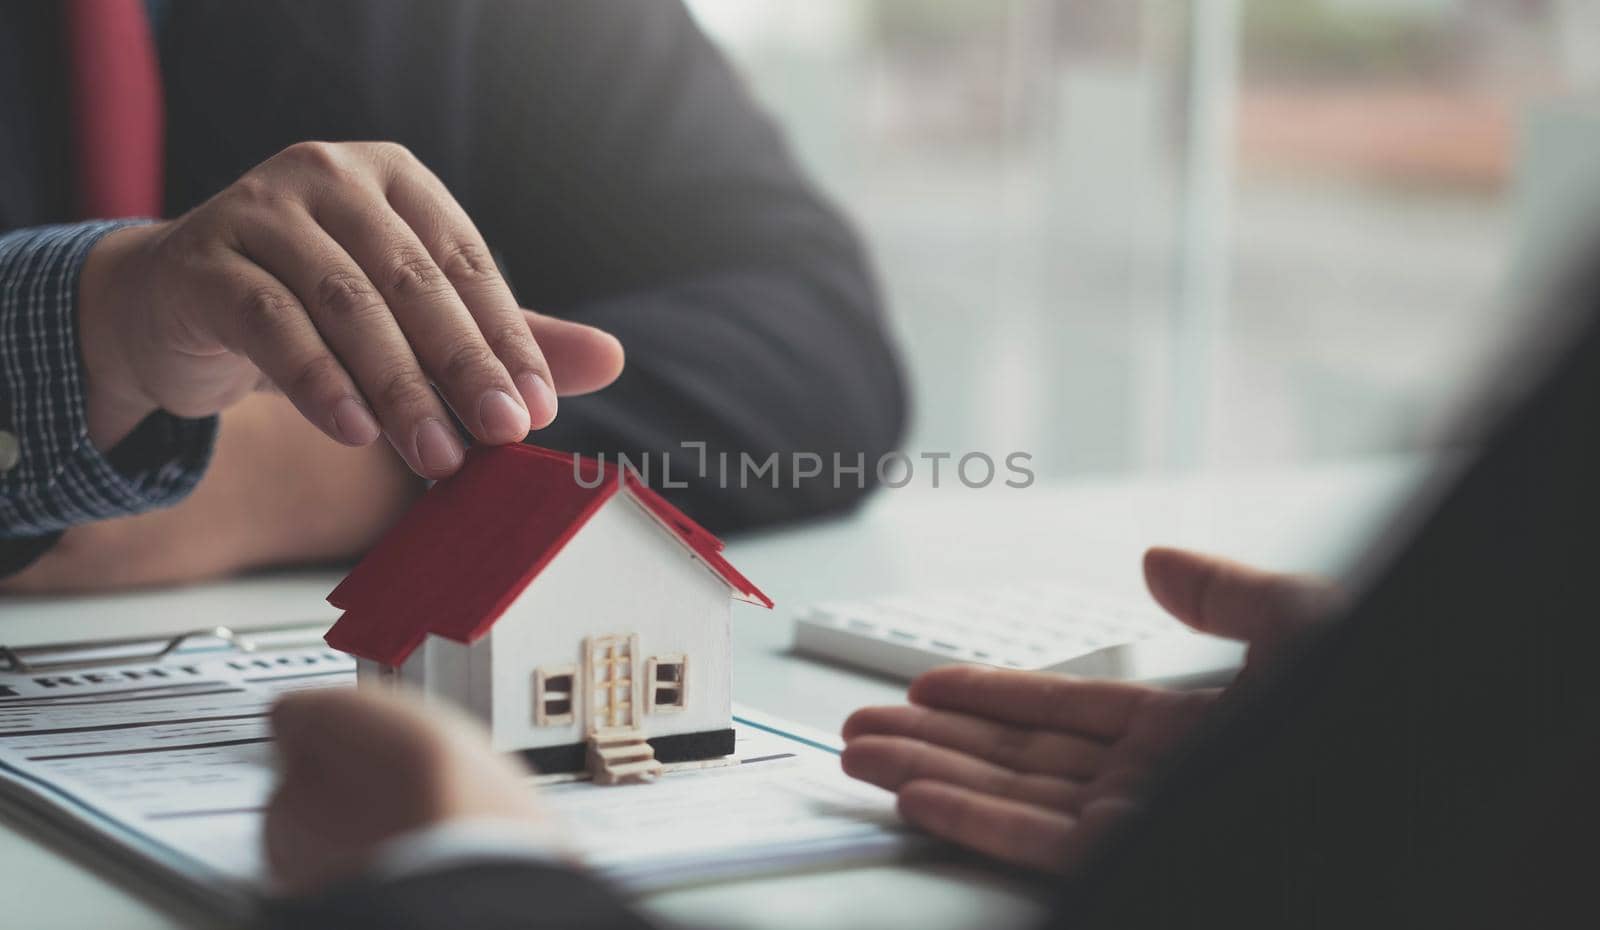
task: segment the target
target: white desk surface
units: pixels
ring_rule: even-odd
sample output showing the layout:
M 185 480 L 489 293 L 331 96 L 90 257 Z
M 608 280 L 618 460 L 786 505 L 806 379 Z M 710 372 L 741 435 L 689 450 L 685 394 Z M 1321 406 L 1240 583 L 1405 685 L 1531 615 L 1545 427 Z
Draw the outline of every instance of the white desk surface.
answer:
M 1383 514 L 1421 479 L 1426 469 L 1415 461 L 1378 461 L 1170 480 L 1107 480 L 1027 488 L 908 490 L 881 493 L 865 510 L 848 518 L 732 542 L 730 560 L 779 603 L 775 613 L 736 605 L 734 696 L 747 705 L 833 732 L 856 706 L 899 701 L 903 686 L 789 654 L 789 618 L 796 607 L 815 601 L 1011 580 L 1073 578 L 1124 591 L 1139 587 L 1138 555 L 1148 544 L 1178 544 L 1215 551 L 1276 568 L 1337 573 L 1361 548 Z M 667 919 L 696 926 L 796 928 L 998 927 L 1021 923 L 1040 911 L 1041 885 L 968 863 L 865 867 L 658 893 L 642 903 Z M 336 573 L 309 572 L 121 596 L 68 599 L 0 599 L 0 643 L 19 645 L 183 631 L 222 624 L 241 628 L 334 618 L 323 598 L 339 577 Z M 0 871 L 9 889 L 6 924 L 37 929 L 102 926 L 141 930 L 186 926 L 179 917 L 0 820 Z

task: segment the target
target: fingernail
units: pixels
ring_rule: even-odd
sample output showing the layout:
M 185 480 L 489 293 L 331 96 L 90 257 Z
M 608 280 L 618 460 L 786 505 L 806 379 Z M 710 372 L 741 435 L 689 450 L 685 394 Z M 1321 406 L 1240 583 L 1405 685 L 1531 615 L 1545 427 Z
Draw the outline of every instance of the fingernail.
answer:
M 431 418 L 423 421 L 416 432 L 416 449 L 419 462 L 425 471 L 432 473 L 441 473 L 453 471 L 461 461 L 462 453 L 460 443 L 449 428 L 438 419 Z
M 336 431 L 343 442 L 356 446 L 366 445 L 376 440 L 382 431 L 374 416 L 360 401 L 353 397 L 345 396 L 335 406 L 332 414 Z
M 486 434 L 509 439 L 525 436 L 529 430 L 529 413 L 508 394 L 501 390 L 491 390 L 484 395 L 479 406 L 479 421 Z
M 528 372 L 516 377 L 516 383 L 526 401 L 533 429 L 539 429 L 549 425 L 556 417 L 558 405 L 556 393 L 547 381 L 536 373 Z

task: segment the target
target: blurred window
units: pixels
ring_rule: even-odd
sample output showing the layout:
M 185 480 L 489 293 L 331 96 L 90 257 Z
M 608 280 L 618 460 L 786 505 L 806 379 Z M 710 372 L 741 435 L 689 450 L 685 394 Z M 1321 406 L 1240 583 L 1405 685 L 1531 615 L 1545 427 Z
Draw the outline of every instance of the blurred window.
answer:
M 1478 371 L 1484 351 L 1514 323 L 1533 268 L 1594 211 L 1600 120 L 1591 98 L 1600 75 L 1600 4 L 1589 0 L 806 0 L 692 0 L 692 6 L 793 137 L 802 157 L 863 227 L 884 276 L 914 377 L 919 413 L 912 449 L 1032 450 L 1040 475 L 1307 460 L 1412 451 L 1438 443 L 1440 419 Z

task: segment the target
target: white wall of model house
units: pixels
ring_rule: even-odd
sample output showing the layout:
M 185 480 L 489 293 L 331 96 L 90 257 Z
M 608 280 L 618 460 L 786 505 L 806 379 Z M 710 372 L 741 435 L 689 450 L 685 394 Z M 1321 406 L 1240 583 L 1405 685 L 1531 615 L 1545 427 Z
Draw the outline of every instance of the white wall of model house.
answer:
M 729 728 L 731 724 L 731 595 L 727 585 L 627 493 L 617 493 L 600 508 L 528 586 L 484 638 L 469 646 L 431 635 L 402 666 L 399 678 L 434 699 L 455 702 L 489 723 L 495 748 L 513 750 L 584 742 L 595 698 L 585 676 L 584 639 L 609 634 L 639 637 L 630 674 L 644 677 L 649 658 L 684 656 L 683 708 L 661 712 L 648 711 L 650 681 L 643 684 L 647 705 L 636 707 L 634 719 L 646 738 Z M 565 669 L 576 670 L 571 723 L 541 727 L 537 721 L 536 677 L 541 668 L 548 674 Z M 376 670 L 363 662 L 363 675 Z

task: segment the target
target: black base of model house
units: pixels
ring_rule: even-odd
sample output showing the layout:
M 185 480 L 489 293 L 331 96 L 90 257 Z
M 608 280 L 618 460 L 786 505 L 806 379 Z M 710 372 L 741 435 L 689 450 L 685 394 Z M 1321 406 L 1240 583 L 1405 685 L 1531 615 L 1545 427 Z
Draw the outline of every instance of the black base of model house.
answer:
M 654 751 L 655 757 L 660 763 L 669 764 L 705 760 L 724 757 L 734 752 L 735 738 L 733 728 L 651 738 L 647 741 Z M 524 750 L 516 754 L 541 774 L 564 774 L 582 772 L 587 769 L 587 743 L 575 743 Z

